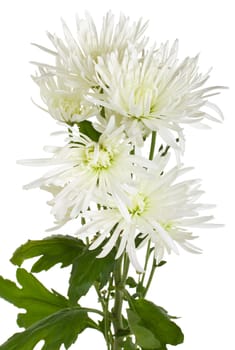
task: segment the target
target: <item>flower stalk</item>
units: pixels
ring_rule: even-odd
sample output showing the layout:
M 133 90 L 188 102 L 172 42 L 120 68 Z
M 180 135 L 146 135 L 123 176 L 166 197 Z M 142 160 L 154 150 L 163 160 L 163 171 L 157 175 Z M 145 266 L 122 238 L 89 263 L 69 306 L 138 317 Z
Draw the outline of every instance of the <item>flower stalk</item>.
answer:
M 122 272 L 122 258 L 120 258 L 115 262 L 114 275 L 115 290 L 114 299 L 114 306 L 112 310 L 112 320 L 114 331 L 114 341 L 112 350 L 120 350 L 122 345 L 123 336 L 119 334 L 120 332 L 123 328 L 122 311 L 123 301 L 123 293 Z
M 76 39 L 63 21 L 64 40 L 48 33 L 54 50 L 35 45 L 55 57 L 54 65 L 33 62 L 37 67 L 37 72 L 33 79 L 38 86 L 44 105 L 43 110 L 60 123 L 66 136 L 57 146 L 47 146 L 45 150 L 50 153 L 49 157 L 42 159 L 21 160 L 19 164 L 51 167 L 44 175 L 24 186 L 25 189 L 38 188 L 48 191 L 51 197 L 48 202 L 55 220 L 53 230 L 66 228 L 71 222 L 75 228 L 71 235 L 56 234 L 41 240 L 29 241 L 19 247 L 13 255 L 11 262 L 18 266 L 17 279 L 21 286 L 0 276 L 0 296 L 27 312 L 18 316 L 18 325 L 26 330 L 16 334 L 0 346 L 0 350 L 32 350 L 39 341 L 44 340 L 43 348 L 57 349 L 64 345 L 67 350 L 87 327 L 102 332 L 108 350 L 120 350 L 167 349 L 168 344 L 175 346 L 182 343 L 184 339 L 183 333 L 164 309 L 146 299 L 156 268 L 164 265 L 163 257 L 168 253 L 179 254 L 181 248 L 196 255 L 202 251 L 191 242 L 196 238 L 191 229 L 198 228 L 215 227 L 212 215 L 201 215 L 210 205 L 200 204 L 199 199 L 203 193 L 200 187 L 200 180 L 183 178 L 192 169 L 181 166 L 181 160 L 185 145 L 184 124 L 201 126 L 202 120 L 221 121 L 224 117 L 218 106 L 208 100 L 224 87 L 218 86 L 204 87 L 210 73 L 203 74 L 199 72 L 198 57 L 189 57 L 182 61 L 178 60 L 178 39 L 170 46 L 168 42 L 158 46 L 146 47 L 149 40 L 144 36 L 147 25 L 142 19 L 132 24 L 129 18 L 123 15 L 115 23 L 115 16 L 109 11 L 104 18 L 100 33 L 89 13 L 85 15 L 85 20 L 77 19 Z M 48 269 L 59 263 L 62 267 L 71 266 L 67 297 L 46 288 L 34 275 Z M 80 298 L 85 296 L 93 286 L 96 292 L 101 309 L 80 306 Z M 33 265 L 30 273 L 20 267 L 23 262 L 32 258 L 38 259 Z M 150 140 L 150 147 L 147 153 L 145 146 Z M 175 153 L 170 162 L 171 150 Z M 95 315 L 99 321 L 91 319 Z M 144 251 L 145 257 L 139 252 Z

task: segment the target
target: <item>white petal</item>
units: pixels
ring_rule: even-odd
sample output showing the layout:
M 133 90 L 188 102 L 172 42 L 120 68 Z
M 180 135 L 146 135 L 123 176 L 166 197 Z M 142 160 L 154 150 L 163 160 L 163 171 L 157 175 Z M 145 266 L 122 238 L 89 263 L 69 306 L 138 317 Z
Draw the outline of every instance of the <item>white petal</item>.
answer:
M 168 247 L 173 250 L 176 254 L 179 254 L 178 248 L 177 247 L 173 240 L 170 236 L 167 231 L 163 229 L 161 225 L 156 222 L 154 224 L 157 230 L 157 232 Z

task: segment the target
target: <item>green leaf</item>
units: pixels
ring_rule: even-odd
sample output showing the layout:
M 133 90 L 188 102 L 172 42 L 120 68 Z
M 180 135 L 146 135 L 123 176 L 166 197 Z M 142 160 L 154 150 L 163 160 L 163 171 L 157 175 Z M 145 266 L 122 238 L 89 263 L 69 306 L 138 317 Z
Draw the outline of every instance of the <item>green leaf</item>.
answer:
M 94 128 L 92 123 L 90 121 L 86 120 L 82 121 L 83 122 L 78 123 L 79 129 L 80 132 L 86 135 L 92 140 L 96 142 L 98 142 L 98 141 L 100 137 L 101 133 L 100 133 Z
M 59 311 L 34 324 L 25 331 L 20 333 L 17 333 L 7 340 L 4 344 L 0 345 L 0 350 L 32 350 L 39 341 L 44 340 L 45 342 L 41 350 L 60 350 L 62 343 L 67 350 L 76 340 L 78 335 L 86 328 L 93 328 L 97 329 L 97 325 L 89 318 L 86 311 L 78 307 L 73 308 L 67 308 Z
M 134 350 L 138 349 L 136 345 L 133 343 L 131 337 L 128 337 L 123 343 L 123 349 L 126 350 Z
M 85 247 L 83 242 L 71 236 L 58 235 L 54 235 L 41 240 L 30 240 L 16 250 L 11 259 L 11 262 L 16 265 L 21 266 L 24 260 L 39 256 L 41 257 L 37 261 L 33 266 L 31 270 L 33 272 L 39 272 L 43 270 L 49 270 L 53 266 L 61 262 L 61 267 L 65 267 L 73 263 L 74 259 L 82 252 Z
M 152 350 L 167 350 L 167 348 L 164 344 L 162 347 L 154 349 L 150 349 Z M 149 349 L 141 348 L 141 350 L 149 350 Z
M 137 313 L 129 309 L 127 311 L 129 323 L 131 330 L 135 336 L 137 341 L 138 345 L 147 349 L 157 349 L 161 347 L 161 344 L 157 337 L 146 327 Z
M 184 338 L 183 334 L 181 330 L 175 323 L 171 321 L 169 316 L 166 311 L 162 308 L 157 306 L 151 302 L 143 299 L 136 300 L 132 299 L 130 303 L 131 310 L 128 311 L 128 316 L 129 324 L 131 329 L 135 335 L 139 344 L 140 345 L 147 349 L 157 349 L 162 350 L 166 344 L 177 345 L 183 342 Z M 157 340 L 160 344 L 159 346 L 155 345 L 155 348 L 153 339 Z M 150 344 L 146 339 L 147 333 L 150 332 L 151 336 L 149 334 Z
M 18 315 L 17 322 L 20 327 L 26 328 L 43 318 L 64 308 L 68 307 L 68 300 L 62 296 L 57 293 L 53 293 L 46 289 L 34 276 L 23 269 L 19 268 L 17 271 L 17 279 L 20 284 L 23 288 L 19 288 L 15 283 L 0 276 L 0 296 L 9 302 L 20 308 L 26 309 L 26 313 L 22 313 Z
M 140 297 L 141 299 L 142 297 L 145 293 L 146 289 L 141 282 L 139 283 L 138 284 L 136 289 L 136 293 L 135 295 Z
M 135 281 L 133 277 L 128 277 L 126 281 L 126 285 L 127 285 L 131 288 L 135 288 L 137 286 L 137 282 Z
M 95 282 L 100 282 L 100 290 L 106 284 L 109 278 L 111 272 L 113 271 L 115 259 L 114 258 L 114 250 L 110 254 L 103 258 L 96 258 L 100 251 L 100 249 L 92 250 L 87 249 L 82 255 L 78 256 L 74 262 L 71 274 L 70 281 L 70 285 L 68 295 L 73 305 L 82 296 L 84 296 Z

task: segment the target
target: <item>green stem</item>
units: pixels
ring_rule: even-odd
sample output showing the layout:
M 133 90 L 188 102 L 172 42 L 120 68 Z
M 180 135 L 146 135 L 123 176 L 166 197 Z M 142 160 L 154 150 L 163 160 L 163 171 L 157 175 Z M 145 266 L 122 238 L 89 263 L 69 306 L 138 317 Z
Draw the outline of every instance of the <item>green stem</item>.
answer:
M 154 156 L 155 147 L 156 143 L 156 138 L 157 134 L 155 130 L 154 132 L 153 130 L 151 138 L 151 142 L 149 156 L 149 160 L 153 160 Z
M 143 285 L 146 274 L 149 258 L 151 254 L 151 242 L 149 239 L 146 252 L 145 261 L 144 267 L 144 271 L 140 280 L 141 285 Z
M 156 265 L 155 256 L 153 256 L 152 268 L 151 269 L 147 284 L 146 285 L 143 297 L 145 298 L 146 296 L 152 281 L 155 271 L 157 266 Z
M 111 322 L 112 316 L 110 312 L 109 311 L 109 303 L 111 294 L 113 290 L 113 276 L 112 274 L 109 280 L 109 284 L 107 296 L 106 301 L 106 305 L 107 309 L 106 318 L 104 321 L 105 325 L 105 332 L 107 332 L 108 340 L 108 350 L 110 349 L 113 343 L 113 335 L 111 329 Z
M 124 255 L 123 271 L 122 285 L 125 287 L 126 281 L 128 274 L 129 270 L 130 262 L 129 258 L 127 254 Z
M 105 109 L 102 105 L 100 112 L 100 114 L 104 119 L 105 117 Z
M 107 298 L 105 302 L 104 315 L 104 333 L 106 341 L 107 346 L 107 350 L 110 350 L 110 348 L 112 341 L 112 337 L 110 328 L 109 323 L 110 318 L 109 315 L 109 299 Z
M 107 295 L 106 297 L 101 294 L 98 283 L 95 284 L 95 288 L 100 302 L 102 306 L 103 311 L 104 331 L 104 337 L 106 342 L 107 348 L 107 350 L 110 350 L 110 346 L 111 346 L 113 342 L 113 338 L 112 333 L 110 327 L 110 318 L 111 320 L 109 309 L 110 292 L 112 284 L 113 277 L 111 277 L 109 281 L 109 285 Z M 99 204 L 97 204 L 97 209 L 100 210 L 101 210 L 101 205 Z
M 102 315 L 104 319 L 104 337 L 106 342 L 107 348 L 107 350 L 110 350 L 110 338 L 109 319 L 109 311 L 108 306 L 109 302 L 108 298 L 107 301 L 102 295 L 99 289 L 98 283 L 96 283 L 94 284 L 96 292 L 98 296 L 99 301 L 101 304 L 103 310 Z
M 90 312 L 95 313 L 103 317 L 104 315 L 105 314 L 101 311 L 93 308 L 86 308 L 82 307 L 83 310 L 87 312 Z
M 150 255 L 151 255 L 151 243 L 149 239 L 148 243 L 146 253 L 144 269 L 144 273 L 142 275 L 140 279 L 139 277 L 139 284 L 140 282 L 143 287 L 143 285 L 146 274 L 147 269 Z M 152 131 L 151 140 L 149 155 L 149 160 L 153 160 L 154 156 L 155 149 L 156 143 L 156 138 L 157 134 L 156 131 Z
M 114 274 L 115 293 L 114 302 L 114 306 L 112 312 L 112 318 L 114 330 L 114 334 L 115 336 L 112 350 L 121 350 L 121 346 L 123 337 L 118 335 L 118 331 L 123 328 L 122 312 L 123 298 L 123 293 L 122 288 L 123 290 L 122 271 L 122 257 L 121 257 L 116 261 L 115 265 Z

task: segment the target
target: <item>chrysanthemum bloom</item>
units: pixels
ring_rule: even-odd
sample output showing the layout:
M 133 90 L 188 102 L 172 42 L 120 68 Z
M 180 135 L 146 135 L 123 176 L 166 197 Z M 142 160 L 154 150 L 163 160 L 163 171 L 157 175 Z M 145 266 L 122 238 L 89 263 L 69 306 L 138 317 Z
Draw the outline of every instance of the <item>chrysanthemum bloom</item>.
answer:
M 58 224 L 63 223 L 68 220 L 76 218 L 81 212 L 87 209 L 91 202 L 96 202 L 97 197 L 101 198 L 105 201 L 105 197 L 112 197 L 116 202 L 123 215 L 128 219 L 129 215 L 127 208 L 127 197 L 123 189 L 123 185 L 126 185 L 131 179 L 134 172 L 138 177 L 138 173 L 145 172 L 144 167 L 154 167 L 154 165 L 143 157 L 131 154 L 132 148 L 130 140 L 126 138 L 123 132 L 123 127 L 117 128 L 114 123 L 114 118 L 110 118 L 109 122 L 105 130 L 97 142 L 94 141 L 87 136 L 80 133 L 76 127 L 71 128 L 71 134 L 66 145 L 62 147 L 49 148 L 54 154 L 52 158 L 46 159 L 19 161 L 23 165 L 34 165 L 55 166 L 55 168 L 37 180 L 25 186 L 26 189 L 41 187 L 51 192 L 55 196 L 51 202 L 52 208 L 52 213 L 54 214 Z
M 141 55 L 131 43 L 125 51 L 123 60 L 120 62 L 117 51 L 105 57 L 98 57 L 98 62 L 96 66 L 97 79 L 102 90 L 101 91 L 90 91 L 89 97 L 89 101 L 105 107 L 116 113 L 119 117 L 120 124 L 124 124 L 128 135 L 131 136 L 139 129 L 140 141 L 153 130 L 157 131 L 164 141 L 175 149 L 183 148 L 183 143 L 184 139 L 182 131 L 182 125 L 186 123 L 199 123 L 204 119 L 208 119 L 218 121 L 223 117 L 219 108 L 214 104 L 208 101 L 208 97 L 218 93 L 221 87 L 217 86 L 209 87 L 204 87 L 205 82 L 209 79 L 209 72 L 203 75 L 199 73 L 198 64 L 198 56 L 193 58 L 188 57 L 181 62 L 177 59 L 178 51 L 178 43 L 177 40 L 170 49 L 168 43 L 163 44 L 158 48 L 154 47 L 148 51 L 144 51 Z
M 144 244 L 150 240 L 155 250 L 155 256 L 157 261 L 161 261 L 163 257 L 164 251 L 170 252 L 173 251 L 178 254 L 178 245 L 188 251 L 197 253 L 201 250 L 191 244 L 191 240 L 195 238 L 192 234 L 191 227 L 206 227 L 214 224 L 207 223 L 213 219 L 213 216 L 200 216 L 200 211 L 211 206 L 201 204 L 197 202 L 202 193 L 198 180 L 187 180 L 179 182 L 179 177 L 189 170 L 189 168 L 180 168 L 176 167 L 166 173 L 164 169 L 166 161 L 162 158 L 158 157 L 155 161 L 157 161 L 158 169 L 151 172 L 151 178 L 141 177 L 128 189 L 129 205 L 128 210 L 130 215 L 130 219 L 126 219 L 115 204 L 114 201 L 110 201 L 104 209 L 97 211 L 89 211 L 83 214 L 88 222 L 78 230 L 77 235 L 80 237 L 87 237 L 92 238 L 93 242 L 89 249 L 94 249 L 107 240 L 99 257 L 105 257 L 118 243 L 116 258 L 120 257 L 125 250 L 128 253 L 130 260 L 135 268 L 139 273 L 144 271 L 137 258 L 136 251 L 136 237 L 142 238 Z
M 149 50 L 147 46 L 148 39 L 143 36 L 148 23 L 142 23 L 141 19 L 135 23 L 130 23 L 130 19 L 122 14 L 116 24 L 114 15 L 110 12 L 103 18 L 102 30 L 98 31 L 92 18 L 88 13 L 85 19 L 77 19 L 77 32 L 75 37 L 63 21 L 64 39 L 60 39 L 55 35 L 47 34 L 56 50 L 55 51 L 36 45 L 55 57 L 55 64 L 51 65 L 35 62 L 39 69 L 34 79 L 40 88 L 42 98 L 46 105 L 46 109 L 53 117 L 70 125 L 95 115 L 99 117 L 99 112 L 104 116 L 103 123 L 105 128 L 108 117 L 115 114 L 118 125 L 124 125 L 127 136 L 132 138 L 137 146 L 142 145 L 144 140 L 153 130 L 157 131 L 166 144 L 172 146 L 178 155 L 184 148 L 184 142 L 183 125 L 188 123 L 199 125 L 203 119 L 208 119 L 218 121 L 223 117 L 219 108 L 207 99 L 220 91 L 220 86 L 207 87 L 205 84 L 209 77 L 209 73 L 201 74 L 198 67 L 198 56 L 179 61 L 178 57 L 178 44 L 177 40 L 171 48 L 167 42 L 159 47 L 155 45 Z
M 193 225 L 203 224 L 210 220 L 211 216 L 200 217 L 198 211 L 204 207 L 195 201 L 201 192 L 193 180 L 177 184 L 178 176 L 186 170 L 175 168 L 166 174 L 164 157 L 159 154 L 153 162 L 136 154 L 150 133 L 159 135 L 166 145 L 166 151 L 171 146 L 178 156 L 184 148 L 183 124 L 201 125 L 205 119 L 220 121 L 223 116 L 219 108 L 207 99 L 220 91 L 220 86 L 205 86 L 210 73 L 200 74 L 198 66 L 198 57 L 188 58 L 179 62 L 177 41 L 170 48 L 167 42 L 159 47 L 145 48 L 148 40 L 143 36 L 146 28 L 141 20 L 136 23 L 130 24 L 129 18 L 122 15 L 116 25 L 113 16 L 110 12 L 104 17 L 102 27 L 99 34 L 90 15 L 86 14 L 86 20 L 77 19 L 77 37 L 73 36 L 65 23 L 63 23 L 64 36 L 63 40 L 54 35 L 48 34 L 55 51 L 37 45 L 56 59 L 54 65 L 36 63 L 39 69 L 34 79 L 40 88 L 41 96 L 46 105 L 45 109 L 56 119 L 68 125 L 69 134 L 66 146 L 53 148 L 53 158 L 23 163 L 56 166 L 51 171 L 25 188 L 40 187 L 52 193 L 53 197 L 50 203 L 58 226 L 81 215 L 86 217 L 87 223 L 79 232 L 85 236 L 94 235 L 95 239 L 92 249 L 108 239 L 100 256 L 106 255 L 114 246 L 119 244 L 117 258 L 126 250 L 137 271 L 143 270 L 136 258 L 135 238 L 140 235 L 144 243 L 150 240 L 154 244 L 156 258 L 160 259 L 165 250 L 178 252 L 177 244 L 188 250 L 198 251 L 190 242 L 192 235 L 188 228 Z M 80 133 L 81 122 L 89 118 L 93 132 L 99 136 L 95 141 L 88 132 Z M 93 212 L 93 204 L 97 205 L 100 210 Z M 152 142 L 151 154 L 154 148 Z
M 119 20 L 115 24 L 115 16 L 109 11 L 104 17 L 100 32 L 99 33 L 92 18 L 87 12 L 84 19 L 77 18 L 77 32 L 75 36 L 71 33 L 67 25 L 63 22 L 64 39 L 59 38 L 55 35 L 48 33 L 48 36 L 54 46 L 56 51 L 50 50 L 39 45 L 36 45 L 57 58 L 54 66 L 41 63 L 36 63 L 39 67 L 43 67 L 47 72 L 51 72 L 61 76 L 75 88 L 83 88 L 88 89 L 97 86 L 95 71 L 95 67 L 98 57 L 105 57 L 109 52 L 118 51 L 118 57 L 121 61 L 125 50 L 130 42 L 133 44 L 140 53 L 146 45 L 147 40 L 143 35 L 147 27 L 147 23 L 143 23 L 142 19 L 135 23 L 131 23 L 129 18 L 121 14 Z
M 72 125 L 88 119 L 98 114 L 100 109 L 83 97 L 88 92 L 82 88 L 78 89 L 72 88 L 65 84 L 64 79 L 58 76 L 46 72 L 48 71 L 43 68 L 39 68 L 39 74 L 33 77 L 34 80 L 40 89 L 40 94 L 45 106 L 38 106 L 42 109 L 47 112 L 55 119 L 59 121 L 67 124 Z

